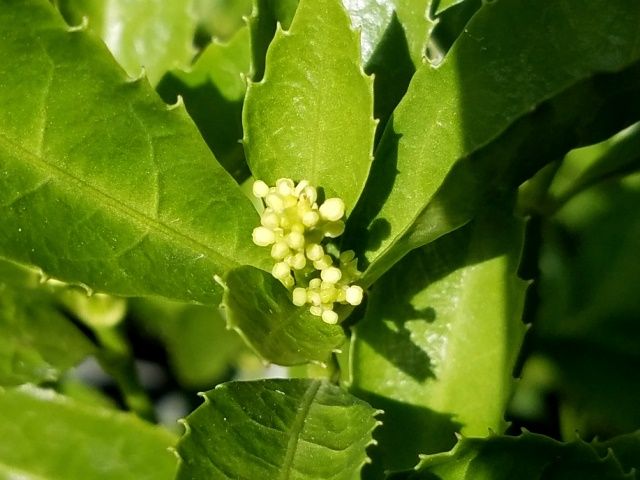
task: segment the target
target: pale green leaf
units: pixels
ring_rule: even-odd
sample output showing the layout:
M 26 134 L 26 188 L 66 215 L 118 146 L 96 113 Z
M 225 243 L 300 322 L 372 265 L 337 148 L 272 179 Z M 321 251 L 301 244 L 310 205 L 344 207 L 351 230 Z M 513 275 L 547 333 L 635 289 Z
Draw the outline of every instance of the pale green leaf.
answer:
M 360 48 L 358 36 L 351 28 L 350 20 L 339 0 L 302 0 L 289 30 L 278 30 L 268 50 L 264 78 L 259 82 L 249 84 L 243 116 L 245 148 L 249 165 L 254 177 L 273 185 L 278 178 L 305 179 L 324 190 L 326 198 L 337 196 L 343 199 L 348 211 L 352 209 L 363 187 L 370 168 L 375 126 L 373 115 L 372 79 L 363 73 L 360 61 Z
M 525 433 L 517 437 L 495 436 L 486 439 L 470 438 L 462 438 L 451 452 L 436 455 L 426 456 L 416 468 L 414 473 L 399 474 L 391 476 L 394 480 L 459 480 L 463 479 L 486 480 L 632 480 L 636 477 L 621 465 L 614 454 L 604 452 L 601 456 L 591 445 L 579 440 L 569 443 L 562 443 L 542 435 Z
M 177 476 L 178 480 L 223 479 L 241 479 L 306 480 L 317 479 L 356 480 L 366 457 L 365 448 L 371 441 L 371 433 L 377 423 L 373 417 L 376 412 L 373 408 L 338 387 L 320 380 L 283 379 L 249 382 L 230 382 L 203 394 L 205 403 L 186 419 L 187 432 L 178 444 L 178 451 L 182 460 Z
M 168 449 L 176 442 L 174 436 L 163 429 L 146 423 L 132 415 L 86 405 L 46 390 L 40 390 L 33 387 L 0 391 L 0 479 L 49 480 L 173 480 L 176 467 L 176 458 Z
M 332 353 L 338 349 L 345 339 L 344 331 L 340 325 L 330 325 L 310 313 L 308 308 L 293 305 L 290 292 L 277 280 L 271 274 L 252 267 L 241 267 L 230 272 L 226 278 L 226 287 L 223 299 L 229 327 L 235 329 L 263 359 L 281 365 L 293 365 L 311 362 L 326 362 Z
M 539 4 L 522 0 L 489 2 L 476 14 L 442 63 L 436 68 L 425 64 L 414 76 L 408 91 L 388 125 L 377 152 L 369 182 L 347 232 L 353 244 L 367 238 L 364 248 L 367 260 L 370 264 L 387 254 L 393 256 L 394 244 L 400 241 L 433 198 L 457 160 L 467 158 L 503 133 L 514 121 L 528 114 L 545 101 L 600 72 L 618 72 L 640 58 L 639 30 L 640 10 L 636 4 L 620 0 L 616 2 L 572 0 Z M 622 88 L 604 89 L 600 83 L 594 82 L 595 101 L 589 96 L 580 99 L 572 98 L 559 106 L 569 111 L 585 111 L 584 120 L 597 118 L 600 99 L 609 94 L 624 92 Z M 423 225 L 415 242 L 402 248 L 398 258 L 409 249 L 434 239 L 434 230 L 440 235 L 439 225 Z M 449 205 L 443 201 L 438 207 L 446 221 Z M 516 157 L 501 159 L 506 165 L 517 164 Z M 453 229 L 473 218 L 466 215 Z M 566 141 L 574 141 L 575 137 L 565 134 Z M 497 185 L 501 176 L 492 172 Z M 545 114 L 545 110 L 537 110 L 532 115 Z M 384 262 L 384 270 L 395 262 Z M 634 105 L 631 94 L 626 104 Z M 472 203 L 478 204 L 483 200 L 476 197 Z
M 156 299 L 133 299 L 130 303 L 131 312 L 137 326 L 144 332 L 160 340 L 166 349 L 170 366 L 181 386 L 192 389 L 210 387 L 226 373 L 243 347 L 243 342 L 235 332 L 227 330 L 223 316 L 217 308 L 185 304 Z
M 376 407 L 384 410 L 383 425 L 376 435 L 381 448 L 373 453 L 375 463 L 387 469 L 409 468 L 416 463 L 418 454 L 446 450 L 454 444 L 456 432 L 480 436 L 504 429 L 504 411 L 511 392 L 512 372 L 525 330 L 522 317 L 525 283 L 516 276 L 522 242 L 522 223 L 507 214 L 490 211 L 472 223 L 408 255 L 374 285 L 371 291 L 365 318 L 356 325 L 351 344 L 351 377 L 353 391 Z
M 79 25 L 86 20 L 91 31 L 100 36 L 119 63 L 132 76 L 139 76 L 143 67 L 152 84 L 156 84 L 168 70 L 189 64 L 195 53 L 192 42 L 195 34 L 196 21 L 191 0 L 55 0 L 70 25 Z
M 99 41 L 83 31 L 70 31 L 46 0 L 6 1 L 0 13 L 0 104 L 0 201 L 3 226 L 0 236 L 0 255 L 25 264 L 33 265 L 68 283 L 82 283 L 98 291 L 127 296 L 153 295 L 217 305 L 221 291 L 212 278 L 240 264 L 259 264 L 266 254 L 251 243 L 251 230 L 257 222 L 257 214 L 239 188 L 213 158 L 183 108 L 168 110 L 144 80 L 133 82 L 122 72 Z M 26 77 L 15 72 L 31 72 Z
M 242 27 L 226 44 L 215 41 L 206 47 L 193 66 L 188 71 L 178 70 L 172 71 L 163 78 L 156 89 L 166 102 L 172 104 L 178 101 L 178 96 L 182 97 L 186 108 L 212 152 L 229 173 L 239 182 L 247 178 L 249 174 L 241 141 L 243 136 L 241 115 L 246 86 L 244 77 L 249 73 L 250 50 L 248 28 Z

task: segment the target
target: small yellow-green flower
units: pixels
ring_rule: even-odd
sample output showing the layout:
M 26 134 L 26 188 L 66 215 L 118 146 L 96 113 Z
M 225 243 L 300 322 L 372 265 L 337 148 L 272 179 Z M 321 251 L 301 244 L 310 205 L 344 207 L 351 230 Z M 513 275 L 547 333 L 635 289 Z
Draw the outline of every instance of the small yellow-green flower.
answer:
M 327 241 L 344 233 L 345 203 L 337 197 L 327 199 L 319 206 L 317 202 L 317 190 L 304 179 L 296 185 L 291 179 L 281 178 L 271 187 L 259 180 L 253 183 L 253 194 L 264 202 L 265 208 L 261 215 L 261 225 L 253 230 L 253 241 L 256 245 L 271 248 L 271 256 L 275 261 L 271 274 L 292 291 L 292 302 L 298 306 L 310 305 L 309 310 L 313 314 L 321 317 L 324 322 L 334 324 L 338 322 L 338 315 L 334 310 L 334 303 L 359 305 L 363 297 L 363 288 L 352 284 L 360 275 L 354 253 L 350 251 L 342 252 L 337 259 L 326 251 Z M 306 287 L 299 284 L 306 283 Z

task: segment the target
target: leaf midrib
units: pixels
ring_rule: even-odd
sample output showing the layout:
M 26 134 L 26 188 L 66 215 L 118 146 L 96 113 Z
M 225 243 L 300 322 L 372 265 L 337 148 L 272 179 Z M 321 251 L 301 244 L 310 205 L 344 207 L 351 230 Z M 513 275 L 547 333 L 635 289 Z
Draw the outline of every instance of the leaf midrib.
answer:
M 291 428 L 291 434 L 288 441 L 285 456 L 279 477 L 279 480 L 289 480 L 294 459 L 297 449 L 302 431 L 311 406 L 322 383 L 316 380 L 311 383 L 305 392 L 302 398 Z
M 0 150 L 9 151 L 9 157 L 25 159 L 29 165 L 38 169 L 58 181 L 57 188 L 74 192 L 80 191 L 85 192 L 84 197 L 92 198 L 102 209 L 113 212 L 117 215 L 130 219 L 144 230 L 152 231 L 170 239 L 174 243 L 182 245 L 200 254 L 204 250 L 218 264 L 229 270 L 239 265 L 237 263 L 220 254 L 212 248 L 189 236 L 170 227 L 166 224 L 155 219 L 129 206 L 83 180 L 63 170 L 17 144 L 4 133 L 0 133 Z M 69 183 L 75 187 L 68 188 Z

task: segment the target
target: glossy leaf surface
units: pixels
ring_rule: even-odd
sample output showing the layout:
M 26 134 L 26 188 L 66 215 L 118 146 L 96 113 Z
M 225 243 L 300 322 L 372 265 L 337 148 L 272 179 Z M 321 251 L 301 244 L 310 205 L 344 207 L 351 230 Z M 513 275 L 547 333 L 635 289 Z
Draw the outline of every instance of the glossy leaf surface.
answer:
M 526 480 L 631 480 L 636 476 L 628 473 L 629 469 L 622 466 L 615 456 L 606 453 L 600 454 L 590 445 L 579 440 L 569 443 L 561 443 L 541 435 L 525 433 L 518 437 L 505 437 L 493 436 L 487 439 L 463 438 L 450 453 L 426 456 L 416 468 L 417 472 L 412 474 L 392 476 L 396 480 L 402 479 L 411 480 L 457 480 L 462 479 L 485 480 L 508 480 L 516 478 Z
M 338 387 L 319 380 L 282 379 L 250 382 L 230 382 L 203 394 L 205 403 L 186 419 L 187 432 L 177 446 L 182 461 L 177 476 L 177 480 L 212 479 L 285 479 L 294 480 L 323 479 L 350 480 L 359 478 L 358 474 L 366 458 L 365 448 L 371 441 L 371 433 L 376 425 L 373 408 Z
M 175 70 L 166 75 L 156 89 L 167 103 L 172 104 L 178 102 L 178 96 L 182 97 L 187 111 L 197 126 L 208 145 L 223 167 L 239 182 L 248 177 L 249 173 L 245 160 L 243 147 L 240 141 L 243 135 L 241 114 L 246 87 L 245 77 L 249 71 L 250 54 L 249 33 L 247 28 L 243 27 L 226 43 L 214 41 L 206 47 L 193 66 L 187 70 Z
M 376 434 L 381 449 L 372 451 L 374 464 L 387 470 L 409 468 L 416 463 L 419 453 L 444 451 L 454 445 L 456 432 L 480 436 L 504 429 L 504 411 L 511 392 L 513 367 L 526 329 L 521 319 L 525 285 L 516 275 L 522 241 L 522 223 L 504 213 L 485 213 L 484 217 L 410 254 L 383 277 L 372 289 L 365 317 L 355 328 L 351 346 L 352 391 L 386 413 L 381 417 L 383 425 Z M 409 428 L 414 434 L 405 435 Z
M 370 168 L 374 133 L 372 79 L 364 75 L 361 67 L 358 35 L 351 28 L 350 20 L 339 0 L 302 0 L 289 30 L 278 30 L 268 50 L 264 77 L 260 82 L 250 84 L 243 113 L 244 141 L 249 165 L 254 177 L 273 185 L 278 178 L 305 179 L 324 190 L 326 198 L 337 196 L 343 199 L 348 211 L 352 209 L 363 187 Z
M 226 278 L 226 286 L 224 300 L 229 328 L 234 328 L 263 359 L 280 365 L 293 365 L 311 362 L 326 362 L 332 353 L 337 350 L 346 339 L 341 325 L 329 325 L 316 316 L 311 315 L 308 308 L 293 306 L 290 291 L 268 273 L 252 267 L 241 267 L 230 272 Z
M 0 260 L 0 385 L 16 385 L 26 383 L 37 383 L 57 380 L 65 370 L 73 366 L 95 351 L 95 347 L 59 310 L 52 295 L 37 289 L 39 281 L 36 275 L 28 271 L 3 260 Z
M 173 480 L 176 467 L 176 458 L 168 449 L 175 444 L 175 437 L 165 430 L 142 421 L 132 415 L 82 404 L 47 390 L 31 388 L 0 391 L 0 435 L 3 440 L 0 444 L 0 478 L 6 479 L 63 480 Z
M 598 72 L 616 72 L 630 65 L 640 57 L 637 25 L 640 18 L 640 9 L 635 3 L 585 2 L 579 0 L 539 4 L 520 0 L 488 3 L 476 14 L 438 69 L 427 65 L 420 68 L 386 130 L 377 152 L 367 188 L 350 229 L 353 243 L 366 236 L 365 256 L 370 263 L 390 252 L 433 198 L 456 161 L 470 155 L 496 138 L 517 119 L 531 112 L 539 104 Z M 591 105 L 587 98 L 580 103 L 564 105 L 578 111 Z M 435 225 L 422 228 L 421 235 L 426 238 Z M 446 216 L 448 205 L 444 203 L 438 207 Z M 620 37 L 608 35 L 613 27 Z M 554 48 L 559 44 L 567 46 L 562 49 Z
M 169 70 L 189 64 L 195 52 L 192 42 L 195 33 L 196 23 L 191 0 L 57 0 L 60 10 L 71 25 L 80 25 L 83 21 L 87 21 L 90 29 L 101 37 L 120 65 L 133 77 L 139 76 L 143 68 L 152 84 L 157 84 L 161 77 Z
M 168 110 L 144 80 L 132 82 L 115 63 L 100 41 L 83 31 L 70 31 L 47 1 L 10 1 L 0 10 L 0 29 L 4 40 L 0 45 L 0 102 L 4 106 L 0 112 L 0 201 L 4 229 L 0 235 L 0 255 L 33 266 L 68 283 L 82 283 L 97 291 L 128 296 L 154 295 L 217 305 L 221 293 L 212 277 L 240 264 L 258 264 L 264 255 L 249 239 L 258 216 L 235 183 L 214 160 L 183 108 Z M 31 71 L 28 81 L 14 72 Z

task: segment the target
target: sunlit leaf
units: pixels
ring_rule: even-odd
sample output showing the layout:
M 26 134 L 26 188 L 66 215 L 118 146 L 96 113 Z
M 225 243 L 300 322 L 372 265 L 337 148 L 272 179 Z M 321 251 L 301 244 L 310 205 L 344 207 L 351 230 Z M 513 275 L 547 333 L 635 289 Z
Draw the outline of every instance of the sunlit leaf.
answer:
M 323 188 L 327 198 L 337 196 L 343 199 L 349 211 L 354 205 L 363 187 L 370 168 L 374 133 L 372 79 L 364 74 L 361 67 L 358 36 L 351 28 L 350 20 L 339 0 L 302 0 L 289 30 L 278 30 L 269 48 L 264 79 L 248 87 L 243 119 L 245 136 L 244 141 L 248 162 L 254 177 L 273 185 L 278 178 L 306 179 L 316 186 Z
M 371 433 L 377 423 L 373 416 L 376 410 L 338 387 L 322 381 L 293 379 L 247 382 L 230 382 L 203 394 L 205 403 L 186 419 L 187 432 L 177 446 L 182 461 L 176 479 L 288 479 L 292 480 L 321 479 L 351 480 L 356 478 L 366 458 L 365 448 L 371 441 Z
M 251 243 L 251 231 L 258 218 L 252 206 L 226 172 L 217 164 L 183 109 L 168 110 L 144 80 L 131 82 L 95 37 L 82 31 L 70 31 L 46 0 L 8 0 L 0 11 L 0 104 L 0 201 L 3 226 L 0 235 L 0 255 L 37 268 L 68 283 L 82 283 L 97 291 L 128 296 L 153 295 L 217 305 L 221 291 L 213 278 L 240 264 L 259 264 L 266 255 Z M 26 78 L 16 72 L 32 72 Z
M 351 347 L 351 390 L 385 412 L 381 418 L 383 425 L 376 435 L 380 448 L 373 451 L 374 465 L 389 470 L 409 468 L 417 462 L 418 454 L 447 450 L 455 443 L 455 432 L 479 436 L 505 429 L 504 411 L 511 392 L 513 368 L 524 334 L 525 327 L 521 317 L 526 284 L 516 276 L 522 241 L 522 223 L 506 213 L 486 212 L 484 216 L 463 228 L 411 253 L 390 271 L 372 288 L 365 318 L 356 325 Z
M 192 43 L 196 27 L 196 21 L 190 0 L 55 0 L 70 25 L 79 25 L 86 21 L 90 29 L 101 37 L 119 63 L 133 77 L 139 76 L 143 68 L 154 86 L 166 72 L 174 68 L 188 65 L 195 54 L 195 50 Z

